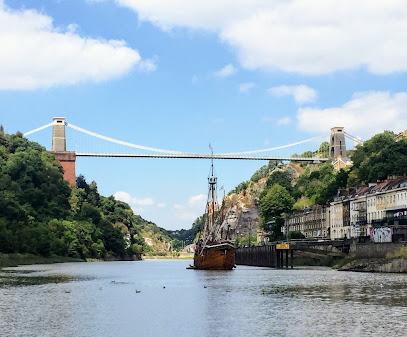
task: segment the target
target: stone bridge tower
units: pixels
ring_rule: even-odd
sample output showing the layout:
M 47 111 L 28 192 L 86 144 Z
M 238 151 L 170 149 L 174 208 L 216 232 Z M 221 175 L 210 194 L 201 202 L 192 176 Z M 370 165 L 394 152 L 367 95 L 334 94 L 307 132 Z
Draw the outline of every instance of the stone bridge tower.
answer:
M 76 186 L 76 177 L 75 168 L 76 156 L 74 151 L 66 151 L 65 121 L 65 117 L 54 117 L 53 122 L 52 150 L 48 151 L 56 156 L 55 157 L 60 163 L 64 171 L 64 179 L 68 181 L 71 186 Z
M 330 142 L 329 153 L 329 157 L 334 160 L 338 158 L 346 158 L 346 150 L 345 139 L 344 128 L 342 127 L 335 127 L 331 128 Z

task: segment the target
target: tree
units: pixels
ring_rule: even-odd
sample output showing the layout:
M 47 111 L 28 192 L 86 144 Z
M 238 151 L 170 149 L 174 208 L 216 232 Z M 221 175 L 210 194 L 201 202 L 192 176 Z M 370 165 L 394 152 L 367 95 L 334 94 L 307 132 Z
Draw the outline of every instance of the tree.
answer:
M 192 224 L 193 236 L 196 237 L 202 232 L 205 225 L 207 214 L 206 216 L 206 213 L 196 219 L 194 223 Z
M 292 191 L 291 178 L 292 178 L 290 173 L 285 171 L 284 171 L 279 170 L 274 172 L 268 177 L 266 185 L 268 187 L 274 186 L 272 185 L 277 184 L 284 187 L 289 191 Z
M 325 163 L 312 170 L 311 166 L 307 166 L 303 174 L 298 178 L 297 183 L 293 191 L 293 196 L 298 199 L 304 196 L 312 202 L 307 206 L 311 206 L 316 203 L 323 204 L 329 199 L 330 195 L 328 195 L 326 191 L 329 185 L 334 181 L 335 181 L 336 173 L 331 163 Z
M 383 180 L 392 175 L 402 175 L 407 173 L 407 139 L 402 139 L 397 142 L 393 132 L 387 131 L 376 135 L 354 150 L 352 154 L 352 160 L 354 164 L 349 175 L 349 180 L 348 185 L 355 185 L 364 182 L 375 182 L 379 180 Z
M 318 150 L 318 154 L 322 157 L 323 157 L 327 158 L 329 155 L 329 143 L 325 141 L 326 142 L 321 143 L 321 144 Z
M 245 181 L 241 183 L 235 188 L 235 189 L 230 192 L 230 193 L 234 193 L 239 194 L 242 190 L 244 194 L 245 193 L 249 185 L 250 181 Z
M 262 217 L 263 223 L 265 223 L 271 220 L 275 217 L 280 215 L 285 212 L 290 211 L 295 201 L 286 188 L 278 184 L 274 184 L 260 200 L 260 212 Z
M 288 238 L 291 239 L 303 239 L 306 237 L 300 232 L 302 231 L 290 231 L 288 234 Z

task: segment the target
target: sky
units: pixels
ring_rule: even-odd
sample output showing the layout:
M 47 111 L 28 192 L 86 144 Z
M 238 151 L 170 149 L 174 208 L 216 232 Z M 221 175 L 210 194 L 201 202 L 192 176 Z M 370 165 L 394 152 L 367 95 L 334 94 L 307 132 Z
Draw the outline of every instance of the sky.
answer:
M 332 126 L 343 126 L 349 134 L 366 139 L 385 130 L 400 132 L 407 128 L 407 7 L 404 0 L 195 0 L 0 0 L 0 121 L 7 133 L 26 132 L 52 122 L 53 117 L 65 117 L 67 122 L 99 134 L 133 144 L 181 152 L 209 153 L 209 142 L 215 153 L 241 152 L 276 147 L 327 134 Z M 210 160 L 118 158 L 80 158 L 76 162 L 76 173 L 84 175 L 88 182 L 97 181 L 99 193 L 128 202 L 136 213 L 166 229 L 190 228 L 194 220 L 204 212 Z M 266 162 L 216 160 L 214 164 L 219 183 L 227 192 L 246 180 Z M 114 147 L 69 129 L 67 133 L 67 149 L 85 152 L 130 151 Z M 50 149 L 52 129 L 48 128 L 27 137 Z M 298 148 L 284 150 L 286 155 L 316 149 L 307 143 Z

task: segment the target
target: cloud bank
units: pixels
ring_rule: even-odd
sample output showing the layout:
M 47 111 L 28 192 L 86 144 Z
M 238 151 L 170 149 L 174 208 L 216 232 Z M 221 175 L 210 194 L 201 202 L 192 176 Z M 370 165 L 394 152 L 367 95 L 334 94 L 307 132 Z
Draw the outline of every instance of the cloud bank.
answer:
M 242 66 L 251 69 L 279 70 L 307 74 L 321 74 L 344 70 L 363 68 L 372 73 L 385 74 L 407 70 L 407 7 L 404 0 L 391 0 L 387 1 L 377 0 L 279 0 L 274 1 L 260 0 L 176 0 L 172 1 L 162 0 L 114 0 L 118 4 L 136 11 L 140 20 L 150 22 L 166 32 L 177 27 L 210 31 L 216 33 L 222 41 L 235 48 Z
M 124 41 L 98 39 L 82 37 L 75 33 L 75 25 L 71 24 L 65 29 L 54 26 L 52 18 L 36 11 L 27 9 L 13 10 L 9 8 L 0 0 L 0 43 L 2 52 L 0 52 L 0 89 L 11 89 L 15 90 L 34 89 L 59 85 L 71 85 L 82 82 L 99 82 L 122 76 L 133 69 L 138 69 L 144 71 L 151 71 L 155 69 L 155 60 L 142 60 L 138 52 L 128 47 Z
M 306 107 L 298 109 L 297 114 L 297 120 L 299 129 L 306 131 L 315 133 L 328 132 L 331 127 L 338 126 L 344 126 L 346 131 L 355 136 L 361 136 L 363 140 L 368 139 L 377 133 L 381 133 L 384 130 L 390 130 L 396 132 L 402 131 L 407 128 L 407 92 L 394 93 L 379 91 L 363 92 L 355 93 L 351 99 L 341 106 L 328 108 L 312 108 Z

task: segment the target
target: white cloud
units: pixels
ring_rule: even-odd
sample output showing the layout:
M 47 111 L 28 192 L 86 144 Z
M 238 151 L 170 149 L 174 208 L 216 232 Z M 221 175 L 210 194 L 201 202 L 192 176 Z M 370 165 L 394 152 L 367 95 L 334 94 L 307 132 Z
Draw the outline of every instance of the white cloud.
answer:
M 147 197 L 143 198 L 133 196 L 129 193 L 124 191 L 116 191 L 113 196 L 118 200 L 128 203 L 131 207 L 134 213 L 139 215 L 144 218 L 155 223 L 159 226 L 170 229 L 190 228 L 194 220 L 205 212 L 206 199 L 206 195 L 202 194 L 192 196 L 184 203 L 172 204 L 170 208 L 165 202 L 157 202 L 151 198 Z
M 236 73 L 237 70 L 236 69 L 232 64 L 228 64 L 218 71 L 214 72 L 214 76 L 216 77 L 225 78 L 230 76 Z
M 282 117 L 284 118 L 280 118 L 277 122 L 278 127 L 279 126 L 286 125 L 290 124 L 292 120 L 291 119 L 290 117 Z
M 189 28 L 215 31 L 219 30 L 228 23 L 240 18 L 244 18 L 249 14 L 256 10 L 257 5 L 266 2 L 263 0 L 222 0 L 218 1 L 210 0 L 175 0 L 171 1 L 165 0 L 114 0 L 120 5 L 128 7 L 137 12 L 141 20 L 150 22 L 164 30 L 169 30 L 175 27 L 183 26 Z
M 388 92 L 362 92 L 354 94 L 351 100 L 339 107 L 335 107 L 322 109 L 310 108 L 300 108 L 297 113 L 298 127 L 303 130 L 315 133 L 328 132 L 333 126 L 343 126 L 347 132 L 355 136 L 360 136 L 364 139 L 368 139 L 375 134 L 387 130 L 391 130 L 397 132 L 404 130 L 407 124 L 407 92 L 401 92 L 392 94 Z
M 377 0 L 279 0 L 274 1 L 260 0 L 143 0 L 114 0 L 120 5 L 128 7 L 136 11 L 141 20 L 149 21 L 164 30 L 169 30 L 175 27 L 213 31 L 226 43 L 234 47 L 243 66 L 250 69 L 278 69 L 289 72 L 296 72 L 306 74 L 317 74 L 328 73 L 340 70 L 364 67 L 372 73 L 383 74 L 407 70 L 407 7 L 404 0 L 391 0 L 387 1 Z
M 131 206 L 151 206 L 155 204 L 155 201 L 151 198 L 142 198 L 132 197 L 129 193 L 121 191 L 117 191 L 113 196 L 118 200 L 120 200 L 127 203 Z
M 157 68 L 158 57 L 156 55 L 154 58 L 141 60 L 136 66 L 136 67 L 139 71 L 146 72 L 151 72 L 156 70 Z
M 136 68 L 146 71 L 151 71 L 155 69 L 155 60 L 142 60 L 138 52 L 128 47 L 124 41 L 111 40 L 107 41 L 100 39 L 81 37 L 76 32 L 76 24 L 69 24 L 66 29 L 54 26 L 52 18 L 33 10 L 24 9 L 20 10 L 13 10 L 9 8 L 0 0 L 0 44 L 2 52 L 0 52 L 0 89 L 33 89 L 58 85 L 71 85 L 81 82 L 89 81 L 98 82 L 103 81 L 121 76 Z
M 201 194 L 194 196 L 190 197 L 186 204 L 174 204 L 173 206 L 174 214 L 177 219 L 191 221 L 191 223 L 198 217 L 203 214 L 205 210 L 206 200 L 206 195 Z
M 297 103 L 302 104 L 308 102 L 314 102 L 317 97 L 317 93 L 314 89 L 309 87 L 305 85 L 290 86 L 284 85 L 273 87 L 267 90 L 275 97 L 288 96 L 293 96 Z
M 252 82 L 247 82 L 245 83 L 241 83 L 239 87 L 239 91 L 243 93 L 246 93 L 250 91 L 250 89 L 251 89 L 256 85 Z

